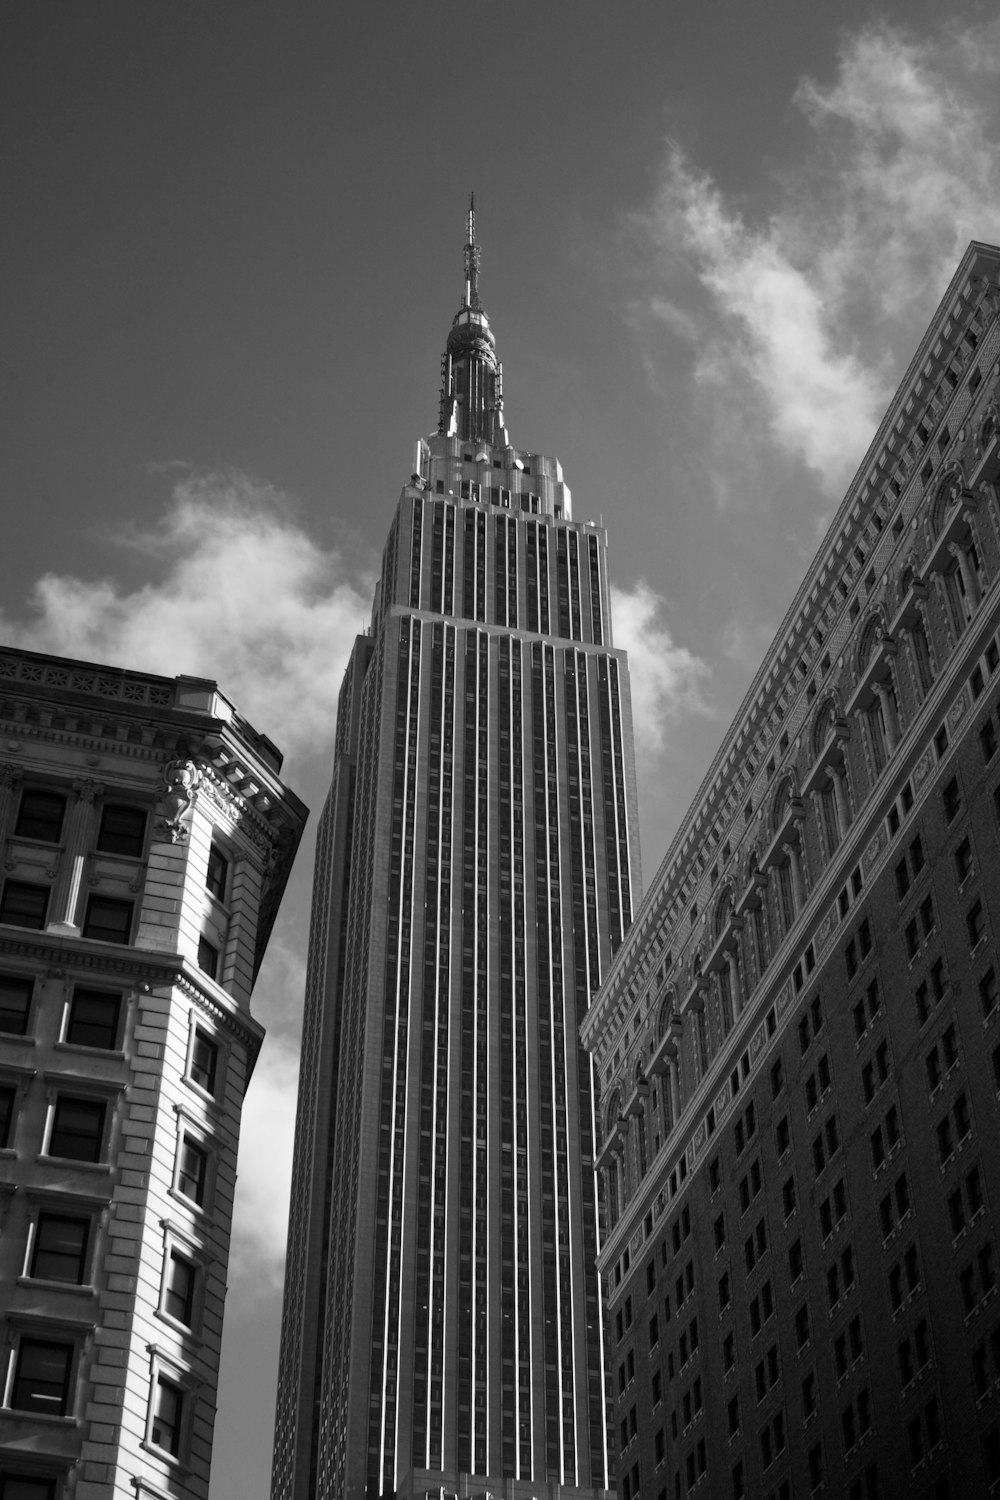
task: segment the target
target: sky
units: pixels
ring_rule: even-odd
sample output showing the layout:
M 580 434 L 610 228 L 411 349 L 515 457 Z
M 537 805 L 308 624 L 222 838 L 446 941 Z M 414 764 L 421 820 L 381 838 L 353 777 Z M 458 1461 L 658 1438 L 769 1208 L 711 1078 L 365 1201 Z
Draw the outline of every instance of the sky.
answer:
M 465 206 L 475 190 L 482 255 L 481 295 L 498 340 L 512 442 L 562 459 L 577 518 L 602 517 L 610 532 L 616 643 L 630 649 L 645 879 L 650 880 L 970 238 L 1000 243 L 1000 26 L 993 3 L 905 0 L 825 6 L 794 0 L 702 0 L 699 5 L 510 0 L 495 6 L 392 0 L 211 0 L 0 0 L 0 199 L 6 208 L 0 281 L 0 488 L 6 520 L 0 552 L 0 640 L 157 673 L 210 675 L 286 753 L 285 777 L 318 817 L 329 775 L 337 689 L 353 635 L 366 625 L 377 561 L 417 438 L 436 426 L 440 357 L 461 293 Z M 269 1035 L 246 1099 L 211 1500 L 254 1500 L 267 1494 L 312 850 L 306 837 L 253 1001 Z

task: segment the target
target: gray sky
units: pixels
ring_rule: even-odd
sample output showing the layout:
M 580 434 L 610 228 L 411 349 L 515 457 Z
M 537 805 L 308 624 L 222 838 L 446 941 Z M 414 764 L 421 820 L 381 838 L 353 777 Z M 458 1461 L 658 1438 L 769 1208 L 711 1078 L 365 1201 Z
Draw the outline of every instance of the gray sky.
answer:
M 366 622 L 373 574 L 415 440 L 436 425 L 440 353 L 460 296 L 465 203 L 475 189 L 483 249 L 482 292 L 504 362 L 507 421 L 515 444 L 562 458 L 578 517 L 604 515 L 617 587 L 616 640 L 631 647 L 646 880 L 650 878 L 969 238 L 1000 241 L 1000 33 L 993 4 L 916 1 L 828 6 L 785 0 L 625 3 L 301 3 L 0 0 L 0 199 L 5 207 L 0 313 L 3 384 L 0 454 L 7 532 L 0 556 L 0 634 L 31 647 L 160 671 L 212 675 L 285 750 L 287 779 L 318 814 L 328 776 L 335 694 L 351 637 Z M 270 1033 L 247 1103 L 212 1500 L 266 1495 L 311 847 L 306 841 L 254 1002 Z

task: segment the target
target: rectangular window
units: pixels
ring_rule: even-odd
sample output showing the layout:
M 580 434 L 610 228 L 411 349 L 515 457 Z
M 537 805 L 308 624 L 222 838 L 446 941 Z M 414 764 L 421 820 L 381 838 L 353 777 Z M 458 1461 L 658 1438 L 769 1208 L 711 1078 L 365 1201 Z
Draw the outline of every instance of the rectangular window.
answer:
M 16 1090 L 13 1085 L 0 1085 L 0 1149 L 7 1149 L 11 1144 L 15 1116 Z
M 202 936 L 199 940 L 198 949 L 198 966 L 213 980 L 217 978 L 220 957 L 218 948 Z
M 129 940 L 132 921 L 133 905 L 131 901 L 91 894 L 88 900 L 83 929 L 83 937 L 125 945 Z
M 137 858 L 141 857 L 144 850 L 147 815 L 145 809 L 125 804 L 106 803 L 102 810 L 96 848 L 101 852 Z
M 197 1205 L 204 1206 L 207 1188 L 208 1154 L 191 1136 L 184 1134 L 181 1139 L 178 1160 L 176 1179 L 177 1190 Z
M 957 814 L 961 805 L 961 797 L 957 779 L 953 776 L 942 790 L 942 800 L 946 821 L 950 823 Z
M 180 1454 L 185 1394 L 179 1384 L 162 1374 L 158 1374 L 154 1384 L 149 1433 L 151 1443 L 175 1458 Z
M 27 1032 L 30 1007 L 33 990 L 33 981 L 29 978 L 23 978 L 15 976 L 0 975 L 0 1031 L 17 1035 L 23 1035 Z
M 73 991 L 66 1028 L 65 1041 L 72 1044 L 113 1051 L 119 1043 L 119 1023 L 122 997 L 119 993 L 96 990 L 77 986 Z
M 4 884 L 2 897 L 0 901 L 0 922 L 38 930 L 45 928 L 49 891 L 47 887 L 8 879 Z
M 74 1348 L 73 1344 L 23 1337 L 18 1348 L 10 1404 L 13 1409 L 55 1416 L 65 1416 L 67 1412 Z
M 985 934 L 985 914 L 982 901 L 977 898 L 966 917 L 969 942 L 971 948 L 975 948 L 983 938 Z
M 65 1215 L 43 1211 L 38 1214 L 28 1274 L 33 1278 L 79 1285 L 85 1282 L 91 1223 L 90 1218 Z
M 180 1323 L 189 1328 L 193 1326 L 194 1301 L 197 1284 L 197 1266 L 177 1249 L 171 1249 L 166 1261 L 162 1310 Z
M 15 837 L 56 844 L 60 842 L 67 799 L 60 794 L 40 789 L 28 788 L 23 791 L 14 831 Z
M 107 1105 L 101 1101 L 61 1095 L 56 1099 L 47 1155 L 72 1160 L 96 1163 L 101 1159 Z
M 209 892 L 221 903 L 225 903 L 228 881 L 229 861 L 218 845 L 214 842 L 210 848 L 206 881 L 206 886 Z
M 216 1090 L 219 1054 L 218 1044 L 200 1027 L 196 1026 L 193 1032 L 189 1070 L 189 1078 L 208 1093 L 214 1095 Z M 655 1267 L 652 1262 L 648 1269 L 653 1271 L 655 1285 Z
M 8 1470 L 0 1474 L 0 1500 L 56 1500 L 57 1479 L 26 1475 Z

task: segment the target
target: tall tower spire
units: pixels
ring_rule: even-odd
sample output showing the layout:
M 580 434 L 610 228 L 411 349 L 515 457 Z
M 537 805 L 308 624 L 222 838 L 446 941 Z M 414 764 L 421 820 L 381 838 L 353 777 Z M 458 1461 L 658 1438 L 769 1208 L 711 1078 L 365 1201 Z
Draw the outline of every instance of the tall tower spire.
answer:
M 496 354 L 495 339 L 479 298 L 480 247 L 476 239 L 475 202 L 471 194 L 467 219 L 467 238 L 464 250 L 465 291 L 462 305 L 453 321 L 442 363 L 442 383 L 438 433 L 482 446 L 506 446 L 508 440 L 503 424 L 502 368 Z
M 465 306 L 470 308 L 479 309 L 478 283 L 480 260 L 480 250 L 476 241 L 474 192 L 470 197 L 467 240 L 465 248 L 465 279 L 466 283 Z

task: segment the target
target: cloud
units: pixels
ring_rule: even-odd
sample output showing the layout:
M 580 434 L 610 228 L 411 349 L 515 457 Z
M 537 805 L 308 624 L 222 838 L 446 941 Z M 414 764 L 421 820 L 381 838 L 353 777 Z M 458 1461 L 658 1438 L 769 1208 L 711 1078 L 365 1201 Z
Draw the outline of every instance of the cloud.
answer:
M 129 590 L 112 578 L 95 581 L 47 573 L 31 588 L 27 620 L 0 616 L 2 638 L 26 648 L 172 675 L 180 673 L 214 678 L 252 722 L 273 735 L 282 750 L 306 755 L 332 744 L 337 691 L 354 638 L 369 623 L 372 580 L 350 578 L 341 554 L 321 548 L 296 522 L 289 500 L 271 488 L 238 472 L 188 476 L 175 485 L 167 511 L 159 524 L 118 537 L 119 543 L 141 553 L 160 574 L 158 580 Z
M 664 748 L 671 725 L 686 714 L 709 712 L 702 690 L 708 674 L 706 664 L 686 648 L 675 644 L 662 618 L 665 602 L 645 581 L 640 580 L 630 589 L 612 586 L 611 593 L 615 646 L 627 650 L 629 660 L 632 712 L 637 758 L 647 762 L 655 758 Z
M 756 224 L 677 145 L 669 149 L 657 198 L 642 222 L 656 252 L 656 283 L 647 297 L 650 316 L 692 346 L 691 321 L 697 326 L 694 401 L 711 428 L 713 449 L 725 468 L 748 461 L 744 443 L 727 439 L 727 410 L 736 432 L 755 431 L 756 441 L 809 469 L 827 497 L 837 497 L 860 461 L 905 360 L 970 239 L 1000 239 L 1000 24 L 969 31 L 947 28 L 922 39 L 888 25 L 874 25 L 845 38 L 833 81 L 801 80 L 791 101 L 806 129 L 796 136 L 797 164 L 773 180 L 773 209 Z

